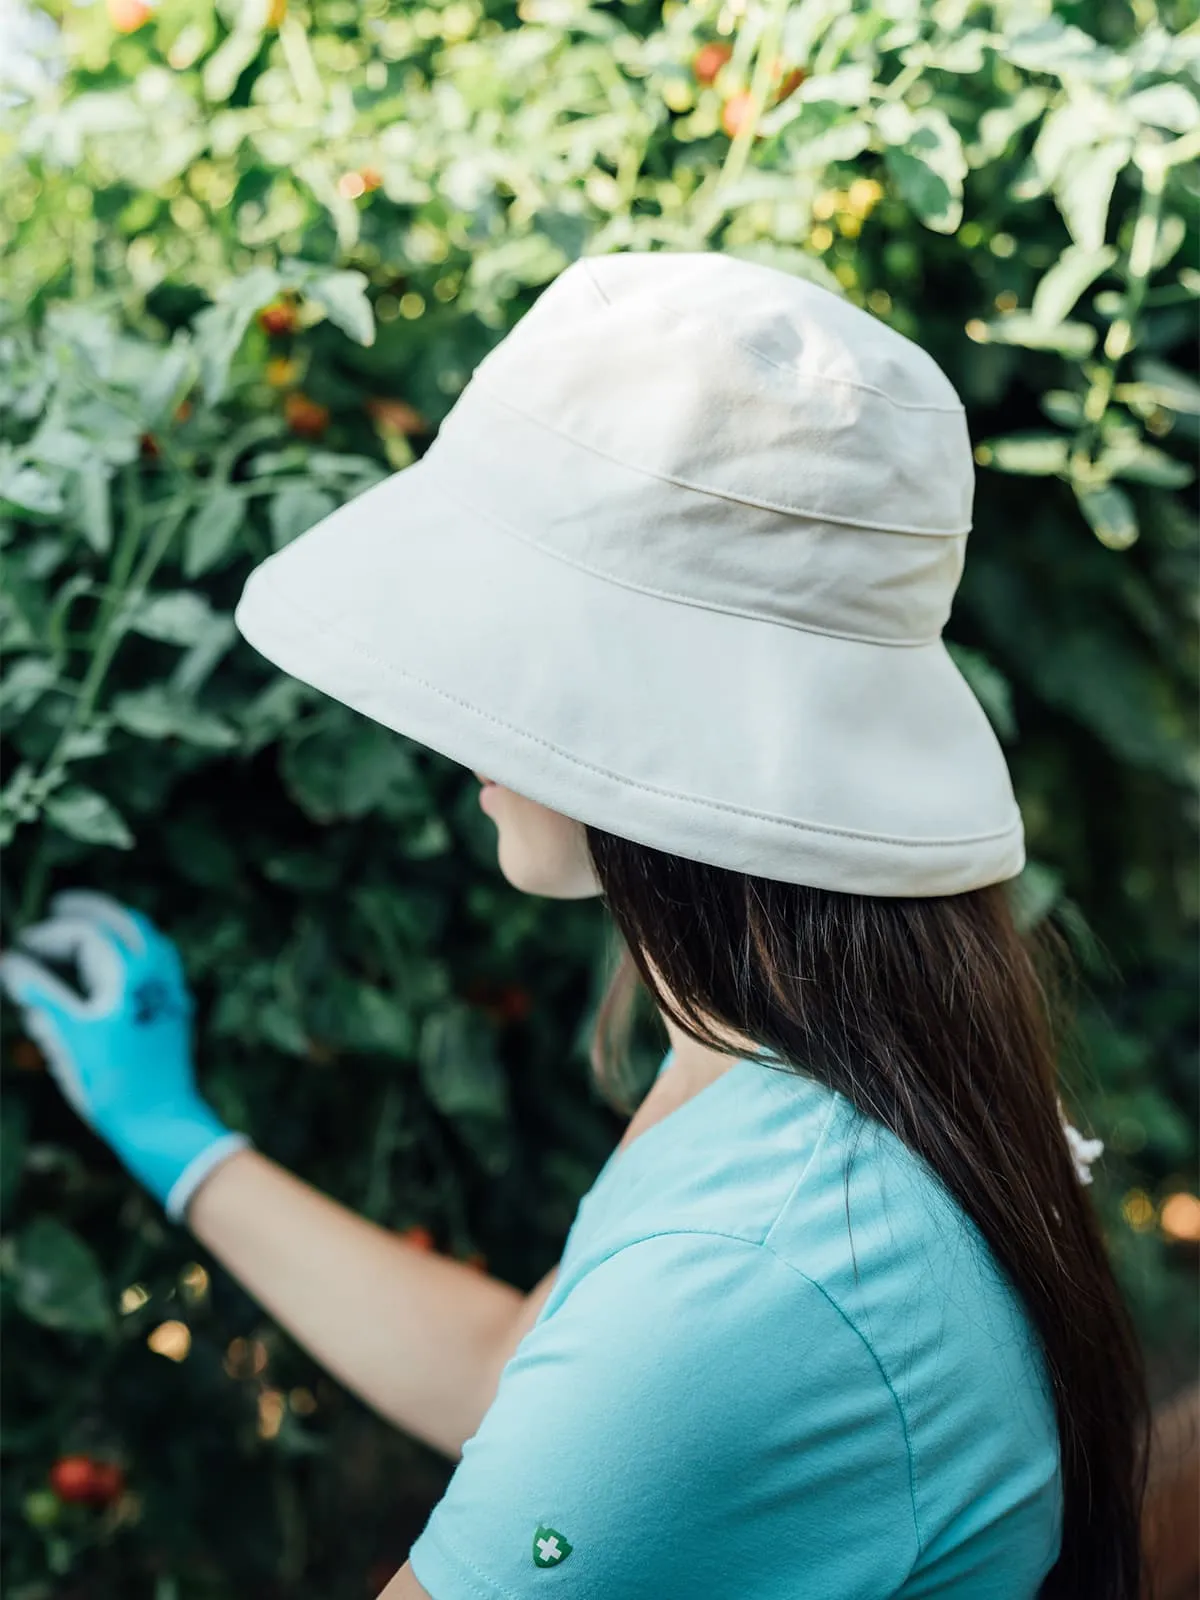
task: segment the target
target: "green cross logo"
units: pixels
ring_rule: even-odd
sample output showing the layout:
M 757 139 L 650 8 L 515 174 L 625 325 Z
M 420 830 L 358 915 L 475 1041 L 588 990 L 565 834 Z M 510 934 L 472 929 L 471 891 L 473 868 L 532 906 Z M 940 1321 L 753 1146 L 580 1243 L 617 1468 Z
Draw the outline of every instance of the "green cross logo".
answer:
M 548 1568 L 560 1565 L 571 1554 L 573 1547 L 564 1535 L 550 1527 L 539 1525 L 534 1533 L 532 1551 L 534 1565 L 540 1568 Z

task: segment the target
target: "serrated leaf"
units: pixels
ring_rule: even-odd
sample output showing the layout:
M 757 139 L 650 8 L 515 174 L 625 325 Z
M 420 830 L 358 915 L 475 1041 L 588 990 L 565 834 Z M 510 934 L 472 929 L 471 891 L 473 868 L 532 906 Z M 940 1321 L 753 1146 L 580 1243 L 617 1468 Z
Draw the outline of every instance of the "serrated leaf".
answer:
M 16 1304 L 28 1318 L 52 1330 L 99 1334 L 110 1330 L 116 1321 L 102 1269 L 92 1249 L 72 1231 L 51 1216 L 39 1216 L 29 1223 L 17 1237 L 14 1255 Z
M 189 578 L 197 577 L 215 566 L 227 552 L 239 532 L 245 512 L 245 502 L 242 496 L 229 486 L 220 486 L 210 492 L 188 525 L 185 536 L 184 573 Z
M 885 151 L 885 162 L 902 196 L 925 226 L 942 233 L 953 233 L 961 223 L 963 186 L 967 165 L 960 137 L 944 112 L 926 108 L 915 116 L 915 124 L 903 147 L 891 146 Z
M 173 737 L 204 748 L 223 749 L 238 744 L 238 735 L 231 725 L 215 713 L 204 711 L 184 696 L 173 692 L 166 684 L 155 684 L 143 690 L 118 695 L 113 701 L 111 712 L 115 723 L 142 738 L 157 740 Z
M 215 614 L 206 596 L 190 591 L 179 591 L 146 597 L 126 623 L 131 630 L 160 641 L 183 646 L 191 646 L 211 635 L 215 627 L 225 620 Z
M 120 814 L 101 794 L 81 786 L 72 786 L 53 795 L 46 802 L 46 815 L 63 833 L 83 842 L 109 845 L 119 848 L 130 848 L 134 842 L 134 837 Z

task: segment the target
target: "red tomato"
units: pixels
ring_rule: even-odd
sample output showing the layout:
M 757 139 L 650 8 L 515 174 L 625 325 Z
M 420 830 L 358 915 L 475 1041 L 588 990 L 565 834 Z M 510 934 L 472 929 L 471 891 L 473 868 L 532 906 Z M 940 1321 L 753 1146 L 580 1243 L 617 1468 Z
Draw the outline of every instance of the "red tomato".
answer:
M 99 1461 L 83 1454 L 61 1457 L 52 1466 L 49 1476 L 51 1486 L 60 1499 L 67 1502 L 82 1503 L 103 1507 L 109 1504 L 122 1493 L 125 1481 L 122 1469 L 116 1463 Z
M 400 1231 L 398 1237 L 415 1248 L 427 1252 L 435 1252 L 436 1248 L 434 1239 L 430 1230 L 423 1225 L 417 1224 Z
M 317 438 L 325 431 L 330 419 L 329 409 L 299 391 L 295 391 L 285 396 L 284 411 L 286 420 L 293 433 L 305 438 Z
M 295 331 L 298 320 L 295 306 L 290 301 L 278 300 L 271 303 L 259 311 L 257 318 L 260 327 L 270 336 L 283 336 Z
M 733 51 L 731 45 L 715 42 L 711 42 L 700 47 L 695 54 L 692 64 L 695 77 L 698 83 L 705 85 L 712 84 L 722 66 L 731 58 Z

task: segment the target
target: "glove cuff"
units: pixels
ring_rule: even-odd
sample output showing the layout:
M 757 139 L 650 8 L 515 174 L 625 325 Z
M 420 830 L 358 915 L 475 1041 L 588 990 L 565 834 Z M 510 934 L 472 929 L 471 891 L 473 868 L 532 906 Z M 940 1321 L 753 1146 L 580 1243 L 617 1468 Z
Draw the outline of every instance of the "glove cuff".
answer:
M 243 1133 L 229 1132 L 210 1144 L 193 1158 L 174 1182 L 164 1201 L 165 1212 L 171 1220 L 181 1224 L 185 1222 L 187 1206 L 196 1191 L 213 1170 L 238 1151 L 252 1147 L 252 1141 Z
M 119 1157 L 135 1178 L 156 1197 L 172 1221 L 182 1222 L 189 1200 L 204 1178 L 231 1154 L 252 1144 L 247 1135 L 231 1130 L 203 1100 L 195 1099 L 123 1122 L 119 1129 L 102 1130 Z

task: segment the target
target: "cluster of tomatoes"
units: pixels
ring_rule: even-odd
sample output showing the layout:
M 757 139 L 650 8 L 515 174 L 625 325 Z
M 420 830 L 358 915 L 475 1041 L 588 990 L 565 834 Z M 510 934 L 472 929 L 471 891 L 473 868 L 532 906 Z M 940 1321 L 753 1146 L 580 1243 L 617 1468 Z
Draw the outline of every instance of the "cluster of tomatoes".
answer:
M 729 44 L 713 41 L 700 47 L 693 58 L 692 68 L 697 84 L 711 86 L 724 66 L 732 58 L 733 50 Z M 730 95 L 723 101 L 721 123 L 724 132 L 731 138 L 735 137 L 751 113 L 752 96 L 749 90 L 741 90 Z M 772 64 L 772 89 L 769 106 L 781 104 L 805 81 L 806 73 L 802 67 L 793 67 L 785 71 L 785 62 L 779 57 Z
M 125 1473 L 118 1463 L 82 1453 L 60 1456 L 53 1464 L 48 1475 L 48 1488 L 34 1490 L 25 1496 L 24 1513 L 27 1521 L 36 1527 L 49 1528 L 56 1523 L 65 1505 L 80 1505 L 96 1510 L 103 1510 L 118 1501 L 124 1493 L 126 1485 Z

